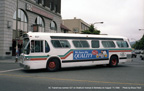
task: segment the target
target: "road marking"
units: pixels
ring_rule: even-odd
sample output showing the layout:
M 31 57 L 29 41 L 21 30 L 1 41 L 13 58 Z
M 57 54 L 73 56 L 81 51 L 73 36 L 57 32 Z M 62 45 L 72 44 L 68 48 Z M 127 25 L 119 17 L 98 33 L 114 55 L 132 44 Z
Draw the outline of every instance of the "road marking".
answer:
M 122 82 L 124 83 L 120 82 L 110 82 L 102 81 L 98 81 L 84 80 L 70 79 L 56 78 L 45 77 L 41 77 L 26 75 L 28 76 L 22 75 L 8 74 L 0 74 L 0 76 L 4 75 L 2 76 L 8 76 L 21 77 L 30 78 L 43 79 L 57 80 L 60 81 L 67 81 L 80 82 L 84 82 L 95 83 L 99 83 L 112 84 L 116 84 L 129 85 L 141 85 L 142 86 L 143 85 L 144 87 L 144 83 L 128 83 Z M 14 69 L 17 70 L 19 69 Z
M 18 69 L 14 69 L 8 70 L 0 71 L 0 73 L 3 73 L 15 71 L 23 69 L 24 68 L 16 68 Z

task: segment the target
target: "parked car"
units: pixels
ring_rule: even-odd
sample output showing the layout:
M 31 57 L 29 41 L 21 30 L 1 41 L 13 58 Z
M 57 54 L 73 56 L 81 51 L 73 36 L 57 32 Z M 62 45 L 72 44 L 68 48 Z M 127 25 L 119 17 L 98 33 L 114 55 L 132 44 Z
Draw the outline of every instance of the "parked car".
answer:
M 132 51 L 132 58 L 136 58 L 137 54 L 136 55 L 135 51 Z
M 144 60 L 144 50 L 140 55 L 141 60 Z
M 141 50 L 135 50 L 136 55 L 137 54 L 140 54 L 141 52 Z

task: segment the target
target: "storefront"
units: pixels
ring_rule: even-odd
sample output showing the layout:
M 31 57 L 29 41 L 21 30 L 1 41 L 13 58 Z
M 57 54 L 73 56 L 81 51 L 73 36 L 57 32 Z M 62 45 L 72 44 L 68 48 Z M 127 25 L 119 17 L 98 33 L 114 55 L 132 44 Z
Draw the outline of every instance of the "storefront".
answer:
M 16 8 L 17 4 L 16 2 L 17 0 L 0 0 L 0 17 L 0 31 L 1 35 L 0 40 L 0 59 L 15 56 L 16 40 L 16 33 L 17 33 L 19 37 L 19 44 L 22 44 L 22 35 L 23 33 L 32 32 L 53 32 L 57 33 L 61 32 L 61 21 L 60 8 L 61 0 L 22 0 L 18 0 L 18 13 L 18 17 L 16 17 Z M 18 25 L 16 29 L 16 21 L 18 22 L 17 25 Z M 18 31 L 15 30 L 18 29 Z

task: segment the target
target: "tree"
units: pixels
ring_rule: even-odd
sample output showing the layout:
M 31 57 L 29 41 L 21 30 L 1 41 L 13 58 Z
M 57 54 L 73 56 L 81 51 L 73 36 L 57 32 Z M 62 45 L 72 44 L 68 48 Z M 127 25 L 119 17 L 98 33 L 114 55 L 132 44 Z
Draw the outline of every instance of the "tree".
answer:
M 138 41 L 136 41 L 136 42 L 132 47 L 136 49 L 140 49 L 144 50 L 144 34 L 143 37 Z
M 93 24 L 91 24 L 88 30 L 86 30 L 82 31 L 82 34 L 98 34 L 99 35 L 100 34 L 100 30 L 97 30 L 95 29 Z

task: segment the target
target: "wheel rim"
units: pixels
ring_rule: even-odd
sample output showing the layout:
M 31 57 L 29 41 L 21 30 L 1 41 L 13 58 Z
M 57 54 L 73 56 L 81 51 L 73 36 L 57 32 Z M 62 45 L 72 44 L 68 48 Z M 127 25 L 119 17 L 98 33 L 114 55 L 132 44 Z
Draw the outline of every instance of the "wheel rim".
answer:
M 54 69 L 56 66 L 55 62 L 49 62 L 49 65 L 48 65 L 50 69 Z
M 117 60 L 115 59 L 112 60 L 112 65 L 116 65 L 117 64 Z

